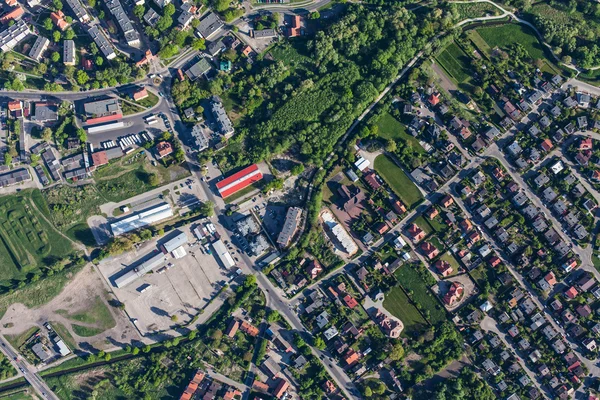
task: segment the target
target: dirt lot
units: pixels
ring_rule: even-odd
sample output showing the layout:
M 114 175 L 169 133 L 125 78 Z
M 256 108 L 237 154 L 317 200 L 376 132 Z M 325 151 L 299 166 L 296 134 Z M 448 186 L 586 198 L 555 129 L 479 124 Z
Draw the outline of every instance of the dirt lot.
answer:
M 225 283 L 229 281 L 228 275 L 232 272 L 220 267 L 214 256 L 207 253 L 196 241 L 189 227 L 180 229 L 188 234 L 189 243 L 183 246 L 187 254 L 183 258 L 174 259 L 171 255 L 167 255 L 163 265 L 170 263 L 175 265 L 162 274 L 155 271 L 161 268 L 157 267 L 153 273 L 147 274 L 129 285 L 122 288 L 112 287 L 119 300 L 125 304 L 127 312 L 131 318 L 137 320 L 136 326 L 143 335 L 165 333 L 174 334 L 173 325 L 189 322 L 203 308 Z M 127 254 L 102 262 L 99 267 L 106 280 L 110 283 L 112 276 L 135 262 L 149 253 L 157 249 L 157 241 L 154 240 Z M 202 315 L 209 317 L 213 308 L 217 309 L 223 300 L 216 299 Z M 139 288 L 149 283 L 151 287 L 142 293 Z
M 101 349 L 109 349 L 140 340 L 140 336 L 124 313 L 109 305 L 107 301 L 107 288 L 101 278 L 92 266 L 88 266 L 78 273 L 59 295 L 44 306 L 34 309 L 29 309 L 22 304 L 13 304 L 0 321 L 3 334 L 14 335 L 20 334 L 34 326 L 40 327 L 47 321 L 58 322 L 65 326 L 79 347 L 84 350 L 89 350 L 91 346 Z M 89 322 L 88 318 L 73 319 L 73 314 L 80 317 L 88 312 L 91 317 L 98 298 L 103 302 L 106 308 L 101 308 L 104 313 L 108 312 L 114 320 L 114 327 L 92 336 L 82 337 L 76 334 L 72 327 L 72 323 L 91 330 L 102 329 L 102 322 Z
M 250 36 L 250 33 L 252 29 L 249 23 L 245 21 L 241 21 L 243 22 L 237 24 L 239 30 L 236 35 L 245 43 L 251 46 L 253 50 L 260 54 L 263 51 L 270 45 L 278 40 L 277 38 L 257 39 Z

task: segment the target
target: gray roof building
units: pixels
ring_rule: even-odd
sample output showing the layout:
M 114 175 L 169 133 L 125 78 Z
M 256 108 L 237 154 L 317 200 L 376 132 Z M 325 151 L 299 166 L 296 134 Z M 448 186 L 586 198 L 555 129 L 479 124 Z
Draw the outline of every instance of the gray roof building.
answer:
M 212 111 L 218 123 L 220 130 L 220 134 L 224 136 L 229 136 L 234 133 L 234 129 L 233 125 L 226 112 L 223 106 L 221 99 L 216 95 L 211 97 L 211 103 Z
M 118 0 L 106 0 L 105 4 L 109 11 L 117 22 L 122 31 L 128 45 L 131 46 L 137 46 L 140 42 L 140 35 L 135 29 L 131 21 L 127 15 L 121 4 Z
M 27 37 L 30 32 L 28 25 L 22 20 L 18 20 L 14 25 L 10 26 L 6 29 L 0 33 L 0 49 L 5 52 L 12 50 L 17 44 Z
M 164 262 L 164 254 L 155 250 L 150 257 L 133 268 L 128 270 L 124 273 L 120 272 L 112 276 L 110 280 L 114 279 L 114 283 L 117 288 L 121 288 L 131 283 L 150 271 L 160 265 Z M 115 279 L 115 276 L 120 274 L 120 276 Z
M 37 61 L 41 59 L 43 54 L 48 47 L 50 43 L 50 41 L 46 38 L 42 36 L 38 36 L 36 40 L 29 53 L 29 57 Z
M 223 27 L 223 23 L 216 14 L 211 12 L 205 17 L 201 20 L 196 30 L 204 39 L 208 40 L 217 32 Z
M 177 235 L 173 237 L 169 240 L 160 246 L 162 250 L 165 254 L 173 252 L 176 249 L 180 247 L 188 242 L 188 238 L 185 232 L 180 231 Z
M 201 76 L 205 77 L 213 68 L 210 62 L 207 58 L 202 57 L 199 61 L 192 65 L 185 73 L 190 80 L 194 80 Z
M 120 107 L 117 98 L 112 98 L 108 99 L 100 100 L 88 102 L 84 104 L 84 110 L 88 116 L 93 116 L 97 117 L 116 114 L 120 112 Z
M 42 344 L 42 343 L 38 342 L 31 348 L 32 350 L 35 354 L 42 362 L 46 362 L 50 357 L 46 350 Z
M 262 39 L 276 37 L 277 33 L 276 29 L 265 29 L 261 30 L 253 30 L 253 37 L 256 39 Z
M 0 175 L 0 187 L 4 187 L 19 183 L 25 181 L 32 179 L 29 172 L 27 169 L 20 168 L 22 169 L 17 169 L 5 174 Z
M 206 52 L 212 56 L 213 57 L 214 57 L 223 51 L 227 48 L 223 41 L 221 40 L 217 40 L 219 41 L 209 43 L 206 49 Z
M 57 108 L 56 104 L 52 103 L 38 102 L 34 104 L 34 113 L 30 116 L 30 120 L 40 122 L 55 121 L 58 119 Z
M 194 140 L 195 145 L 195 149 L 198 151 L 202 151 L 209 147 L 209 141 L 205 135 L 203 130 L 200 124 L 198 124 L 193 127 L 191 134 Z
M 67 3 L 73 12 L 76 17 L 80 22 L 85 23 L 89 21 L 90 19 L 89 15 L 87 13 L 79 0 L 66 0 Z
M 105 57 L 106 59 L 110 60 L 116 57 L 116 55 L 112 46 L 104 34 L 104 33 L 99 30 L 98 26 L 94 25 L 89 28 L 88 31 L 89 34 Z
M 158 21 L 160 17 L 160 16 L 154 9 L 149 7 L 148 11 L 144 14 L 143 18 L 146 23 L 151 26 L 154 27 Z
M 73 40 L 64 40 L 63 43 L 63 63 L 66 65 L 75 65 L 76 61 L 75 52 L 76 54 L 75 48 L 75 44 Z
M 302 209 L 297 207 L 290 207 L 287 211 L 285 220 L 283 228 L 278 237 L 277 241 L 278 245 L 282 247 L 286 247 L 290 242 L 297 230 L 300 220 L 302 213 Z

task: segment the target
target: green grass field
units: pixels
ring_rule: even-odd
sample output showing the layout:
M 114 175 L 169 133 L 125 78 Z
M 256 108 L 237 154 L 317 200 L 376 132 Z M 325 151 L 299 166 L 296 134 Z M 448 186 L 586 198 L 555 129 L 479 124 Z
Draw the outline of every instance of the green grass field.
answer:
M 72 328 L 74 333 L 79 336 L 82 337 L 90 337 L 95 336 L 105 331 L 105 330 L 101 328 L 89 327 L 77 324 L 72 324 Z
M 410 302 L 410 301 L 404 292 L 401 287 L 395 286 L 389 292 L 385 294 L 385 298 L 383 304 L 384 308 L 404 323 L 404 332 L 409 333 L 420 330 L 427 325 L 427 323 L 416 308 Z
M 56 259 L 61 259 L 70 254 L 73 250 L 69 242 L 60 236 L 53 227 L 44 219 L 44 215 L 34 208 L 31 201 L 35 192 L 38 197 L 40 192 L 28 190 L 15 195 L 3 196 L 0 202 L 0 282 L 24 278 L 28 273 L 37 271 L 40 267 L 53 263 Z
M 439 258 L 449 263 L 452 267 L 455 273 L 457 272 L 460 267 L 460 265 L 456 259 L 450 252 L 446 252 Z
M 401 168 L 396 165 L 387 155 L 380 155 L 375 159 L 374 168 L 377 172 L 386 182 L 394 192 L 410 208 L 412 208 L 423 200 L 423 196 L 416 186 L 404 172 Z
M 89 308 L 69 315 L 67 318 L 80 322 L 91 324 L 96 324 L 100 328 L 105 330 L 114 327 L 116 323 L 110 311 L 100 296 L 97 296 Z
M 154 106 L 158 103 L 159 99 L 159 97 L 151 92 L 149 90 L 148 92 L 148 97 L 145 98 L 136 102 L 136 104 L 140 105 L 143 107 L 150 108 Z
M 488 15 L 500 15 L 500 10 L 496 7 L 491 4 L 487 3 L 456 3 L 451 5 L 451 6 L 455 8 L 459 14 L 461 20 L 466 19 L 481 17 Z
M 447 226 L 443 221 L 440 215 L 430 220 L 428 218 L 427 221 L 436 232 L 444 232 L 449 229 L 448 228 L 448 224 Z
M 530 29 L 518 24 L 506 24 L 502 25 L 489 27 L 484 27 L 476 29 L 477 32 L 488 45 L 492 48 L 498 47 L 503 48 L 514 43 L 518 43 L 522 45 L 533 59 L 545 59 L 544 52 L 542 46 L 535 35 Z
M 414 150 L 424 155 L 425 151 L 416 138 L 406 132 L 406 127 L 390 114 L 386 112 L 380 118 L 377 124 L 378 128 L 378 135 L 384 139 L 389 139 L 399 141 L 403 141 Z
M 471 75 L 470 68 L 471 58 L 459 47 L 454 43 L 452 43 L 441 52 L 436 58 L 437 61 L 444 70 L 458 83 L 463 83 L 468 81 Z
M 487 42 L 486 42 L 476 30 L 470 30 L 466 32 L 466 35 L 480 52 L 485 54 L 489 54 L 491 53 L 491 49 Z
M 412 291 L 411 297 L 414 302 L 420 305 L 425 312 L 429 312 L 428 320 L 435 325 L 446 320 L 446 315 L 444 309 L 415 269 L 409 266 L 403 266 L 396 270 L 395 275 L 402 287 L 408 290 Z
M 426 235 L 428 235 L 434 231 L 433 227 L 428 222 L 423 215 L 421 215 L 415 219 L 414 223 L 418 226 L 424 231 Z

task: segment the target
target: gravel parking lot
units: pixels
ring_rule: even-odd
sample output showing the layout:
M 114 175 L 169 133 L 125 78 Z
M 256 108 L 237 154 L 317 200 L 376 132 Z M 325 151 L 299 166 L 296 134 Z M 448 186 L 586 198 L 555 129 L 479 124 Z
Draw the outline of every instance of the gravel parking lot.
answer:
M 200 244 L 195 243 L 195 238 L 188 227 L 180 230 L 187 232 L 190 243 L 183 246 L 187 255 L 179 259 L 175 259 L 170 255 L 166 255 L 164 264 L 154 269 L 153 273 L 146 274 L 129 285 L 122 288 L 113 287 L 114 292 L 120 301 L 125 303 L 127 313 L 132 319 L 137 320 L 136 325 L 142 334 L 171 332 L 173 325 L 188 322 L 216 295 L 223 284 L 229 281 L 228 275 L 232 272 L 221 268 L 213 255 L 207 254 Z M 125 255 L 102 262 L 99 267 L 105 279 L 111 282 L 111 277 L 118 272 L 126 268 L 157 248 L 155 240 Z M 163 273 L 156 272 L 170 263 L 174 265 Z M 148 284 L 152 286 L 141 293 L 141 288 Z M 216 299 L 211 306 L 219 306 L 220 299 Z

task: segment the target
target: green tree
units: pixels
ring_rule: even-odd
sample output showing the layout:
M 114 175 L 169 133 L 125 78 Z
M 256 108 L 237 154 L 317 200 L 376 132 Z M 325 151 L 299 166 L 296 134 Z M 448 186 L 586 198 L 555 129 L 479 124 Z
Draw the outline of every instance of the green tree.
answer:
M 207 49 L 206 48 L 205 39 L 200 38 L 194 39 L 191 45 L 191 46 L 194 50 L 198 50 L 198 51 Z
M 145 7 L 142 5 L 136 5 L 134 8 L 133 12 L 135 16 L 136 16 L 141 20 L 146 11 L 145 12 Z
M 133 347 L 132 352 L 133 355 L 135 355 L 139 354 L 140 350 L 138 347 Z
M 172 16 L 175 14 L 176 10 L 176 9 L 173 3 L 169 3 L 169 4 L 165 6 L 163 11 L 164 15 L 168 16 Z
M 52 18 L 46 18 L 43 23 L 44 30 L 51 31 L 53 27 L 53 23 L 51 19 Z
M 23 91 L 24 89 L 24 85 L 22 81 L 20 79 L 16 78 L 12 81 L 12 89 L 15 91 Z
M 69 28 L 65 33 L 65 39 L 70 40 L 71 40 L 75 37 L 75 33 L 73 29 L 71 28 Z
M 90 79 L 88 75 L 85 71 L 81 70 L 78 70 L 77 73 L 77 79 L 76 77 L 77 82 L 81 85 L 85 85 L 89 80 Z
M 320 18 L 320 13 L 317 11 L 315 11 L 310 14 L 310 19 L 315 20 Z
M 270 310 L 267 316 L 267 320 L 269 323 L 273 323 L 278 321 L 282 318 L 281 317 L 280 313 L 276 310 Z
M 41 138 L 46 141 L 48 142 L 49 141 L 52 139 L 52 134 L 53 134 L 52 130 L 48 127 L 47 127 L 42 130 Z
M 51 54 L 51 58 L 52 62 L 56 63 L 57 62 L 60 60 L 60 54 L 56 51 Z
M 394 361 L 401 360 L 404 356 L 404 349 L 401 343 L 399 342 L 395 344 L 394 344 L 390 353 L 389 354 L 390 359 Z
M 58 43 L 60 40 L 62 36 L 60 31 L 55 30 L 54 32 L 53 30 L 53 41 L 56 43 Z
M 214 205 L 212 202 L 208 201 L 207 201 L 203 203 L 200 208 L 200 213 L 205 216 L 208 217 L 212 217 L 214 214 Z
M 63 8 L 63 4 L 61 0 L 53 0 L 52 2 L 54 9 L 58 10 L 62 10 Z
M 326 345 L 323 339 L 319 336 L 314 339 L 314 345 L 317 349 L 322 350 L 326 349 Z
M 160 183 L 159 177 L 157 173 L 150 173 L 148 177 L 148 184 L 154 187 L 158 186 Z
M 214 6 L 216 11 L 221 13 L 228 9 L 229 7 L 230 1 L 228 0 L 216 0 Z

